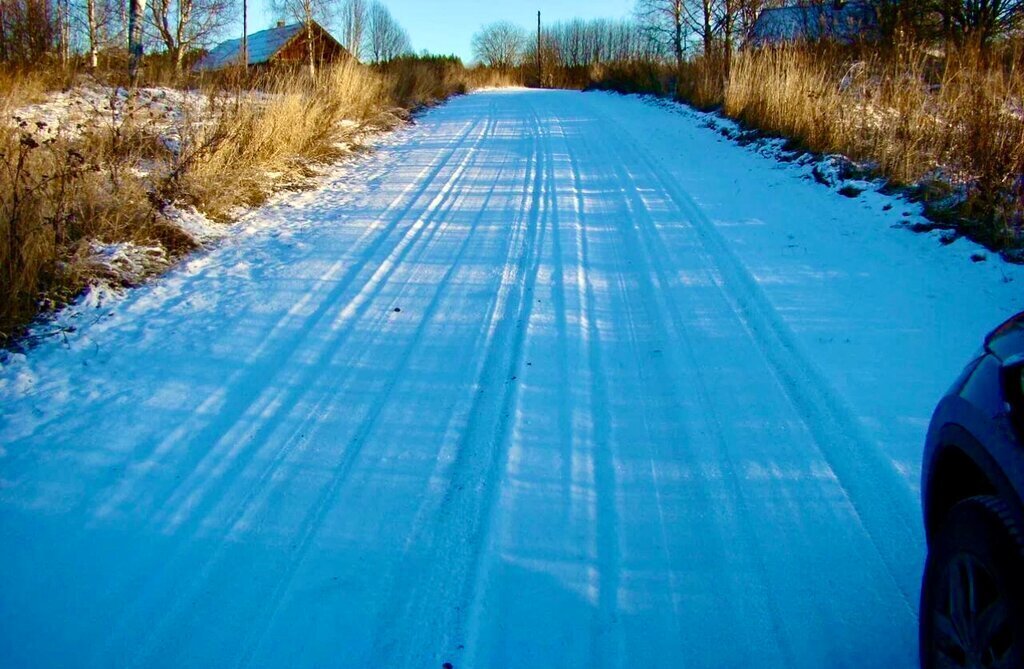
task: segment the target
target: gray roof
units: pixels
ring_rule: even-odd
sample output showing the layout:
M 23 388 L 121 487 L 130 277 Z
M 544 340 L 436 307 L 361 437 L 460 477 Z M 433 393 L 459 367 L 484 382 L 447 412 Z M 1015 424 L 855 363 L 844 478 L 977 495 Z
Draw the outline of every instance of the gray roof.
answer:
M 302 22 L 289 25 L 272 28 L 254 33 L 248 36 L 248 64 L 252 65 L 266 63 L 286 44 L 298 33 L 304 28 Z M 241 38 L 225 41 L 219 44 L 195 64 L 193 70 L 198 71 L 216 70 L 231 65 L 240 64 L 242 44 Z
M 873 7 L 865 2 L 850 2 L 840 5 L 794 6 L 764 9 L 758 17 L 751 31 L 748 43 L 757 46 L 769 44 L 804 40 L 813 41 L 827 39 L 847 43 L 867 38 L 874 39 L 878 33 L 877 16 Z

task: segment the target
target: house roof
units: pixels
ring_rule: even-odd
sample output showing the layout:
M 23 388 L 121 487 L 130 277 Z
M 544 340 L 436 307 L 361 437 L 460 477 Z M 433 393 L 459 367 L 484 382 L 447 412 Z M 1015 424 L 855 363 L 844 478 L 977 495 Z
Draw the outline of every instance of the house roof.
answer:
M 295 36 L 304 29 L 301 22 L 256 32 L 248 36 L 247 50 L 248 54 L 248 64 L 253 65 L 266 63 Z M 193 70 L 198 71 L 214 70 L 241 63 L 242 38 L 237 38 L 220 43 L 195 64 Z
M 864 2 L 849 2 L 839 5 L 792 6 L 764 9 L 758 17 L 751 31 L 749 43 L 758 46 L 775 43 L 804 40 L 815 41 L 825 39 L 848 43 L 867 37 L 877 37 L 878 22 L 874 7 Z

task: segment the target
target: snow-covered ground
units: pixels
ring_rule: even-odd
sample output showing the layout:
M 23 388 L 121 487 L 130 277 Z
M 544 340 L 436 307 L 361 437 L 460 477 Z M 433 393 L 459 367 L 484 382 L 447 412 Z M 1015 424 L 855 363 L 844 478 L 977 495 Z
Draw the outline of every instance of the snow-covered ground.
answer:
M 208 114 L 210 98 L 202 92 L 165 87 L 137 89 L 132 96 L 127 89 L 94 83 L 82 83 L 66 90 L 49 93 L 44 101 L 18 108 L 10 112 L 5 122 L 40 139 L 60 136 L 75 137 L 87 130 L 116 128 L 127 122 L 146 126 L 173 146 L 180 136 L 182 125 L 201 123 Z
M 359 164 L 313 191 L 283 197 L 239 223 L 247 230 L 140 290 L 80 311 L 78 330 L 7 359 L 0 382 L 0 666 L 160 666 L 575 667 L 912 667 L 915 663 L 917 589 L 924 549 L 917 496 L 921 444 L 931 408 L 988 328 L 1024 305 L 1024 271 L 960 239 L 949 246 L 905 228 L 918 214 L 912 206 L 869 190 L 851 199 L 813 181 L 806 166 L 779 163 L 720 137 L 701 117 L 607 94 L 516 90 L 470 94 L 431 111 Z

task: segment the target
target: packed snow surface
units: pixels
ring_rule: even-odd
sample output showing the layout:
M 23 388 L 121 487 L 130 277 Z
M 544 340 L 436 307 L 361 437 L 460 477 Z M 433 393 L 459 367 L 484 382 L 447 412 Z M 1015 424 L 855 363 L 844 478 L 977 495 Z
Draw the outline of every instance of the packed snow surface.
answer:
M 931 408 L 989 328 L 1024 305 L 1024 272 L 960 240 L 947 247 L 900 224 L 917 216 L 911 205 L 870 191 L 850 199 L 814 182 L 800 166 L 778 163 L 722 138 L 698 116 L 607 94 L 516 90 L 476 93 L 429 112 L 357 164 L 313 191 L 281 197 L 241 223 L 250 228 L 150 285 L 84 313 L 76 330 L 6 360 L 0 379 L 0 667 L 109 667 L 542 667 L 913 667 L 918 585 L 924 550 L 918 496 L 921 445 Z

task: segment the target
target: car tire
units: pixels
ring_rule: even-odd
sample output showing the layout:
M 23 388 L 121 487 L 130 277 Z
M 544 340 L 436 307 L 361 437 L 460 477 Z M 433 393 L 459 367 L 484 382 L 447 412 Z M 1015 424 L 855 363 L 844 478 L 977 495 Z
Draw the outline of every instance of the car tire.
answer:
M 920 615 L 920 657 L 922 669 L 971 668 L 1000 669 L 1018 669 L 1024 666 L 1024 538 L 1007 505 L 997 497 L 978 496 L 960 502 L 951 509 L 929 550 L 922 585 Z

